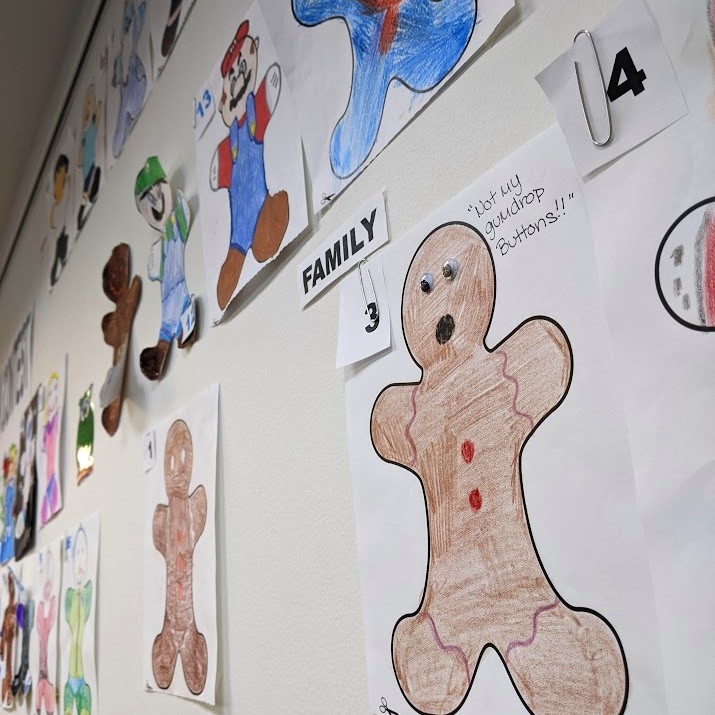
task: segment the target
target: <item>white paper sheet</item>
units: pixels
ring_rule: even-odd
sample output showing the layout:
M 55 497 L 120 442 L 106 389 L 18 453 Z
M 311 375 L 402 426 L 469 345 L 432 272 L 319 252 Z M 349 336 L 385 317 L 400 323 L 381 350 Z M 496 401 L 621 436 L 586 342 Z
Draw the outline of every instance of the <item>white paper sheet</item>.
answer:
M 67 357 L 65 357 L 64 363 L 58 372 L 52 372 L 45 383 L 40 385 L 38 393 L 38 415 L 39 427 L 36 458 L 38 478 L 38 503 L 40 528 L 44 527 L 62 508 L 61 441 L 62 437 L 63 407 L 66 393 Z
M 215 492 L 219 388 L 217 384 L 207 389 L 191 402 L 155 428 L 155 447 L 158 452 L 154 467 L 145 474 L 144 617 L 144 684 L 147 690 L 168 693 L 214 705 L 217 667 Z M 182 643 L 177 654 L 176 643 Z
M 299 263 L 297 270 L 297 281 L 300 306 L 304 307 L 318 296 L 335 281 L 364 259 L 389 241 L 384 194 L 381 190 L 369 199 L 310 255 Z
M 522 453 L 523 490 L 531 535 L 546 573 L 562 601 L 603 614 L 620 638 L 628 669 L 628 713 L 647 715 L 666 713 L 652 588 L 636 501 L 626 428 L 600 300 L 588 221 L 579 180 L 560 130 L 554 126 L 515 153 L 381 254 L 393 318 L 393 346 L 385 357 L 346 373 L 349 452 L 353 479 L 367 647 L 369 695 L 372 711 L 377 713 L 382 697 L 395 712 L 411 712 L 398 684 L 392 662 L 392 635 L 397 620 L 421 607 L 428 550 L 425 500 L 419 481 L 406 469 L 379 459 L 370 434 L 371 415 L 377 396 L 388 384 L 419 382 L 420 370 L 407 351 L 400 317 L 404 278 L 417 248 L 429 233 L 446 222 L 465 222 L 477 226 L 486 238 L 496 269 L 496 305 L 485 343 L 491 351 L 507 350 L 502 341 L 531 316 L 544 316 L 558 323 L 572 351 L 572 379 L 563 403 L 538 427 Z M 487 648 L 460 713 L 520 714 L 526 711 L 495 650 Z M 480 518 L 488 519 L 495 504 L 485 486 L 479 495 L 464 494 L 464 501 L 454 506 L 455 519 L 475 518 L 472 534 L 476 551 L 501 542 L 508 534 L 480 531 Z M 458 649 L 467 657 L 470 680 L 479 654 L 478 643 L 461 633 L 451 632 L 449 623 L 434 621 L 440 635 L 436 642 L 453 659 L 456 690 L 463 689 L 464 672 Z M 503 652 L 532 644 L 551 604 L 534 602 L 533 619 L 516 629 L 512 641 L 495 644 Z M 457 462 L 481 459 L 500 423 L 491 421 L 473 436 L 471 447 L 463 443 Z M 509 408 L 519 409 L 518 381 L 500 364 L 493 375 Z M 469 617 L 501 603 L 478 598 L 459 607 Z M 559 702 L 560 710 L 547 706 L 541 712 L 587 712 L 565 695 Z M 456 388 L 452 394 L 439 397 L 445 406 L 473 397 L 471 392 Z M 458 313 L 455 330 L 482 306 L 477 304 Z M 436 334 L 434 323 L 425 324 L 424 345 L 432 345 Z M 425 428 L 415 413 L 408 430 L 411 437 Z M 434 281 L 443 281 L 438 273 L 449 252 L 435 258 Z M 437 706 L 429 712 L 453 711 L 455 700 Z M 562 672 L 565 689 L 573 669 L 567 664 Z M 437 613 L 441 603 L 434 597 L 426 607 Z M 445 415 L 445 439 L 449 444 L 451 423 Z M 472 576 L 468 561 L 460 572 L 466 580 Z M 467 277 L 474 268 L 468 264 L 458 267 Z M 476 420 L 478 405 L 464 417 Z M 471 369 L 464 364 L 465 381 L 471 380 Z M 481 397 L 493 394 L 486 384 Z M 420 291 L 417 279 L 409 291 Z M 412 414 L 408 399 L 405 419 Z M 555 645 L 553 659 L 562 650 Z
M 207 303 L 212 322 L 219 323 L 225 309 L 238 292 L 306 228 L 308 223 L 301 141 L 289 84 L 278 58 L 258 3 L 254 3 L 243 17 L 237 13 L 235 27 L 224 27 L 217 37 L 218 60 L 208 80 L 216 110 L 211 121 L 196 144 Z M 200 90 L 196 102 L 203 102 L 205 87 Z M 225 59 L 226 77 L 221 76 Z
M 611 89 L 611 79 L 615 76 L 617 85 L 624 85 L 622 89 L 611 92 L 609 104 L 612 127 L 612 139 L 606 146 L 596 146 L 591 139 L 584 116 L 574 62 L 578 62 L 584 98 L 593 134 L 598 141 L 604 141 L 608 134 L 608 122 L 597 65 L 590 42 L 584 35 L 563 54 L 537 76 L 537 80 L 554 106 L 558 120 L 566 137 L 575 163 L 582 177 L 617 158 L 687 114 L 687 108 L 670 60 L 661 40 L 657 26 L 644 0 L 624 0 L 592 33 L 606 90 Z
M 43 272 L 47 275 L 48 286 L 50 290 L 56 285 L 71 254 L 77 235 L 77 230 L 74 212 L 74 194 L 78 190 L 72 168 L 77 149 L 76 136 L 73 125 L 68 122 L 63 130 L 57 147 L 53 152 L 48 165 L 45 169 L 45 198 L 47 235 L 43 245 Z
M 97 599 L 97 577 L 100 530 L 100 516 L 98 512 L 80 522 L 77 526 L 66 533 L 62 545 L 62 591 L 58 607 L 60 611 L 60 657 L 59 702 L 64 712 L 89 712 L 95 715 L 100 713 L 97 682 L 95 654 Z
M 72 119 L 76 134 L 76 149 L 72 157 L 74 192 L 73 220 L 77 231 L 81 232 L 98 198 L 105 180 L 107 168 L 106 155 L 107 140 L 106 123 L 108 50 L 106 44 L 102 43 L 99 47 L 94 47 L 83 68 L 82 78 L 75 94 Z
M 715 389 L 712 377 L 715 346 L 712 333 L 684 326 L 674 316 L 701 327 L 698 304 L 710 294 L 703 279 L 713 271 L 712 254 L 698 254 L 698 246 L 707 245 L 709 225 L 701 223 L 708 205 L 692 208 L 715 193 L 715 115 L 711 112 L 715 73 L 706 3 L 698 0 L 673 3 L 666 0 L 650 0 L 689 107 L 689 115 L 588 182 L 585 187 L 607 315 L 609 319 L 625 402 L 638 496 L 652 565 L 670 713 L 709 713 L 715 700 L 715 642 L 708 636 L 715 631 L 715 561 L 712 554 L 715 541 L 715 465 L 712 430 L 715 419 Z M 658 250 L 672 226 L 673 230 L 656 265 Z M 660 278 L 663 300 L 659 296 L 656 275 Z M 689 308 L 682 306 L 687 295 Z
M 317 212 L 347 186 L 392 139 L 430 100 L 449 79 L 486 41 L 513 4 L 513 0 L 452 0 L 438 3 L 418 1 L 406 2 L 384 9 L 366 10 L 366 3 L 351 0 L 292 0 L 293 14 L 287 7 L 287 2 L 265 2 L 264 12 L 295 97 L 312 184 L 312 209 Z M 362 52 L 351 39 L 355 34 L 366 37 Z
M 390 347 L 391 338 L 389 305 L 381 258 L 377 256 L 361 265 L 341 282 L 338 339 L 336 369 L 367 358 Z
M 111 29 L 108 42 L 107 129 L 107 146 L 106 153 L 108 168 L 112 167 L 121 153 L 152 90 L 152 74 L 150 32 L 147 4 L 146 0 L 119 0 L 111 6 Z
M 43 715 L 50 715 L 56 711 L 55 700 L 55 690 L 58 685 L 58 621 L 61 608 L 60 597 L 60 589 L 62 573 L 62 542 L 57 540 L 32 556 L 31 562 L 34 568 L 31 584 L 33 597 L 35 601 L 35 617 L 30 646 L 30 669 L 32 681 L 31 702 L 31 711 Z
M 177 42 L 194 0 L 148 0 L 148 16 L 150 25 L 152 56 L 153 76 L 156 81 Z

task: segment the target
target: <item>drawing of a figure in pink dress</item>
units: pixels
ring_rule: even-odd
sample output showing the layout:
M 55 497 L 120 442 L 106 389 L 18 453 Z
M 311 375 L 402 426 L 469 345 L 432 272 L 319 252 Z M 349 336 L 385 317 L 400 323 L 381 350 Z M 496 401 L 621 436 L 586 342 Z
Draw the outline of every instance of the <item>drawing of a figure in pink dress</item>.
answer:
M 43 527 L 59 510 L 60 506 L 57 467 L 57 453 L 59 438 L 60 420 L 59 399 L 59 377 L 56 373 L 52 373 L 48 382 L 46 399 L 42 441 L 42 445 L 45 456 L 45 480 L 43 487 L 41 510 L 41 523 Z
M 35 707 L 36 713 L 50 715 L 54 712 L 55 700 L 55 685 L 49 680 L 48 655 L 48 647 L 49 637 L 55 625 L 56 619 L 56 598 L 53 592 L 53 553 L 48 550 L 44 556 L 40 555 L 39 567 L 41 576 L 44 580 L 43 589 L 43 599 L 38 605 L 36 619 L 39 647 L 39 675 L 36 687 L 36 702 Z

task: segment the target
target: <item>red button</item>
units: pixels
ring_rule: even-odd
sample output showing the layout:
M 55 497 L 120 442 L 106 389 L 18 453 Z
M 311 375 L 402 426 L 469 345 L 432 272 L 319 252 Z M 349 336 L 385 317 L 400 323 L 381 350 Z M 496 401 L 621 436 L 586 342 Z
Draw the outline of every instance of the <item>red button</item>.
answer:
M 468 464 L 472 462 L 474 455 L 475 450 L 473 442 L 469 440 L 463 442 L 461 448 L 461 452 L 463 460 Z
M 470 492 L 469 497 L 469 502 L 472 509 L 475 513 L 481 509 L 482 503 L 482 498 L 478 489 L 475 489 Z

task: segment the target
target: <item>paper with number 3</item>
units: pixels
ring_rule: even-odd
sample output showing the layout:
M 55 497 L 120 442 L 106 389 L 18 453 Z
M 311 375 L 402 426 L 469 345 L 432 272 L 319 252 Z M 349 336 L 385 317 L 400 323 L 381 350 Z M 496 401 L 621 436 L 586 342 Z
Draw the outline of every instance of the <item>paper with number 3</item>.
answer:
M 687 108 L 669 57 L 662 42 L 657 24 L 643 0 L 626 0 L 591 32 L 597 51 L 609 104 L 612 126 L 612 139 L 603 147 L 596 146 L 591 139 L 584 116 L 574 62 L 578 62 L 586 108 L 596 140 L 604 140 L 608 134 L 608 120 L 593 50 L 586 36 L 581 36 L 576 43 L 537 76 L 537 80 L 551 102 L 579 173 L 583 177 L 641 144 L 685 115 Z M 582 28 L 574 28 L 575 35 Z

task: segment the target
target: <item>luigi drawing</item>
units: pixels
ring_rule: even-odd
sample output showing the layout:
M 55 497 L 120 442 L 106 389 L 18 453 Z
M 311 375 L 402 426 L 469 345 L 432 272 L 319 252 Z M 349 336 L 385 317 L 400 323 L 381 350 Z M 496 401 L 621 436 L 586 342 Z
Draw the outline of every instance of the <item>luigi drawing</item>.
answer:
M 192 345 L 197 335 L 195 304 L 188 290 L 185 279 L 184 252 L 190 226 L 190 209 L 184 193 L 179 189 L 176 193 L 176 202 L 173 201 L 172 190 L 158 157 L 149 157 L 137 176 L 135 186 L 135 198 L 138 210 L 150 227 L 163 235 L 153 244 L 148 263 L 149 280 L 161 282 L 162 319 L 157 346 L 144 349 L 140 356 L 140 369 L 149 380 L 159 380 L 163 373 L 167 356 L 173 339 L 177 339 L 179 348 L 186 348 Z

